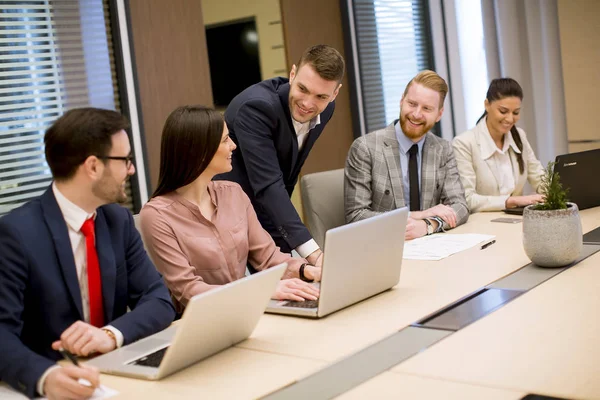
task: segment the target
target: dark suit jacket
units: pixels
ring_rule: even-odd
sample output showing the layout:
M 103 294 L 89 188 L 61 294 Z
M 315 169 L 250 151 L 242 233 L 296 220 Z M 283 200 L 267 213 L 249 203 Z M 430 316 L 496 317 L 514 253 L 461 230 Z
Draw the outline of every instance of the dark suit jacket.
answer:
M 0 220 L 0 379 L 31 397 L 35 395 L 37 382 L 43 373 L 61 356 L 51 348 L 51 343 L 59 338 L 61 333 L 77 320 L 83 320 L 82 304 L 75 263 L 66 223 L 50 187 L 41 197 L 11 212 Z M 106 205 L 97 209 L 96 225 L 96 242 L 102 279 L 105 320 L 122 332 L 126 344 L 164 329 L 172 322 L 175 312 L 165 285 L 146 253 L 129 211 L 117 205 Z
M 308 230 L 303 224 L 290 199 L 301 169 L 311 149 L 334 113 L 334 102 L 330 103 L 320 116 L 321 123 L 310 131 L 301 152 L 299 152 L 297 138 L 291 119 L 288 99 L 290 88 L 287 78 L 274 78 L 251 86 L 234 98 L 225 112 L 225 120 L 231 137 L 239 148 L 233 153 L 233 171 L 220 175 L 214 179 L 230 180 L 238 183 L 250 198 L 261 224 L 271 235 L 282 251 L 288 252 L 312 238 Z

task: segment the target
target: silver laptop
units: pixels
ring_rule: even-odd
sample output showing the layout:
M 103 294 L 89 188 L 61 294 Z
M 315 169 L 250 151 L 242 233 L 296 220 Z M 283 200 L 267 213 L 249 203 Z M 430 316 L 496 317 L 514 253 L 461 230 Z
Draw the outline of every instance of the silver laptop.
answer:
M 320 298 L 315 301 L 303 301 L 305 302 L 271 300 L 266 311 L 272 313 L 318 318 L 322 317 L 391 288 L 399 282 L 408 212 L 408 208 L 401 208 L 370 218 L 328 230 L 325 237 L 323 268 L 320 286 Z
M 114 351 L 90 360 L 86 364 L 96 366 L 101 372 L 150 380 L 158 380 L 246 339 L 253 331 L 287 266 L 285 263 L 193 297 L 188 304 L 180 321 L 176 324 L 160 332 Z

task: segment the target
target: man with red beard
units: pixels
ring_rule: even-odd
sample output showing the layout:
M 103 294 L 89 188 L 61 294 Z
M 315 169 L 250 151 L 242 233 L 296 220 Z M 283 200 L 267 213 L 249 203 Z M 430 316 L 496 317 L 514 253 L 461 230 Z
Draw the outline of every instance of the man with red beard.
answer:
M 293 66 L 288 79 L 284 78 L 269 79 L 249 87 L 235 97 L 229 105 L 224 115 L 231 139 L 236 143 L 237 149 L 232 156 L 232 171 L 214 178 L 237 182 L 249 197 L 263 228 L 268 231 L 282 251 L 290 253 L 293 248 L 312 265 L 322 266 L 322 252 L 301 220 L 290 199 L 301 169 L 313 146 L 333 114 L 335 105 L 334 101 L 340 89 L 345 67 L 343 58 L 338 51 L 328 45 L 316 45 L 306 50 L 297 64 Z M 300 275 L 301 279 L 311 281 L 313 277 Z
M 385 128 L 356 139 L 350 149 L 345 168 L 345 213 L 347 222 L 359 221 L 401 207 L 409 207 L 410 211 L 405 237 L 408 240 L 453 228 L 467 221 L 469 213 L 452 148 L 449 142 L 429 132 L 442 117 L 444 101 L 448 91 L 447 83 L 435 72 L 424 69 L 408 83 L 400 103 L 400 119 Z

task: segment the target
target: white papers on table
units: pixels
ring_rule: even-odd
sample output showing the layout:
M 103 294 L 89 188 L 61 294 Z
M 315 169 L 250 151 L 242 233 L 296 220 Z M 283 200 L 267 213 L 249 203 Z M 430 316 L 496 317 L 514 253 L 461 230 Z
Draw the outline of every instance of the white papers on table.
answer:
M 25 400 L 28 398 L 10 387 L 6 383 L 2 382 L 0 382 L 0 399 L 7 400 Z
M 100 384 L 99 386 L 94 392 L 92 396 L 89 400 L 98 400 L 113 397 L 119 394 L 119 392 L 104 385 Z
M 489 241 L 495 237 L 494 235 L 478 234 L 457 234 L 441 233 L 438 234 L 426 236 L 405 242 L 403 257 L 404 259 L 423 260 L 428 260 L 437 261 L 472 247 L 480 243 Z
M 0 399 L 5 400 L 27 400 L 28 398 L 22 394 L 13 389 L 7 384 L 4 382 L 0 382 Z M 115 390 L 107 387 L 101 384 L 100 387 L 96 389 L 90 400 L 96 400 L 113 397 L 119 393 Z

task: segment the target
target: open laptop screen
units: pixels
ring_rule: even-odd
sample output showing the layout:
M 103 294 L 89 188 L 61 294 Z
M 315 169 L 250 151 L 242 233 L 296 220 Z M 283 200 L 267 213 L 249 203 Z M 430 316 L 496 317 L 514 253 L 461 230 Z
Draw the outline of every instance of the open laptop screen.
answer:
M 569 201 L 577 204 L 579 209 L 585 209 L 597 206 L 600 206 L 600 187 L 597 183 L 600 170 L 600 149 L 592 150 L 556 156 L 555 172 L 559 174 L 563 187 L 569 189 L 567 197 Z

